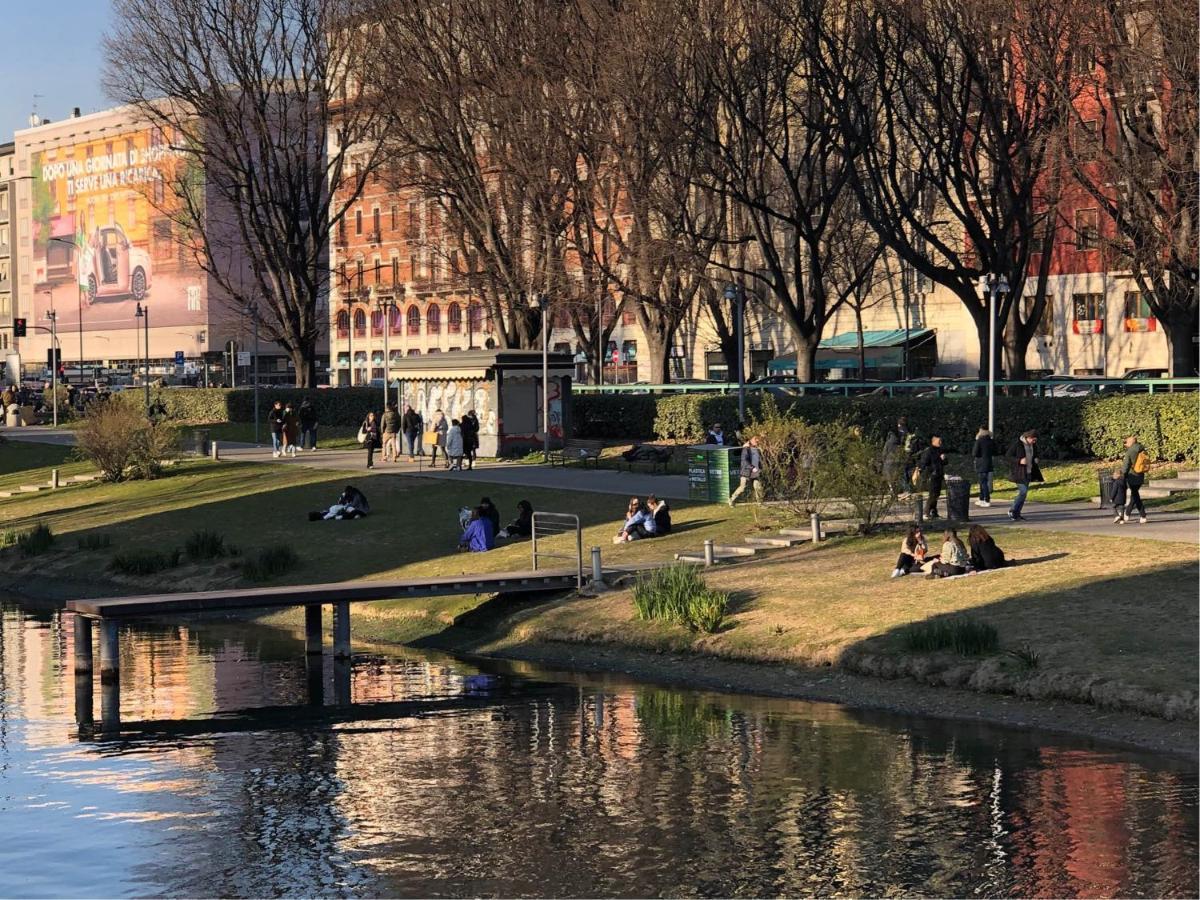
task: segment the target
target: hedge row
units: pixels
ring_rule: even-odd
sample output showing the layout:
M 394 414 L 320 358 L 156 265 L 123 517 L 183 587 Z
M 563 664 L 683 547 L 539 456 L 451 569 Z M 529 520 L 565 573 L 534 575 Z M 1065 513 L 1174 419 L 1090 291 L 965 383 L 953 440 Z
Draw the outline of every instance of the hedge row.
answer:
M 1189 393 L 1069 398 L 998 397 L 996 403 L 996 438 L 1002 445 L 1029 428 L 1038 429 L 1043 454 L 1047 457 L 1078 457 L 1115 458 L 1121 454 L 1124 435 L 1134 432 L 1159 460 L 1197 460 L 1197 394 Z M 585 394 L 574 397 L 573 410 L 576 437 L 696 441 L 702 439 L 706 428 L 716 421 L 729 426 L 737 421 L 736 395 L 686 394 L 665 396 Z M 866 435 L 880 441 L 901 414 L 907 416 L 910 425 L 923 439 L 938 433 L 952 451 L 969 452 L 979 426 L 987 421 L 985 397 L 941 398 L 833 397 L 800 397 L 780 404 L 788 413 L 814 423 L 841 421 L 861 428 Z M 760 416 L 762 397 L 747 396 L 747 418 Z
M 169 419 L 186 423 L 212 423 L 219 422 L 252 423 L 254 419 L 254 393 L 253 389 L 191 388 L 152 389 L 152 402 L 161 401 Z M 360 424 L 368 410 L 381 408 L 382 390 L 373 388 L 305 389 L 278 387 L 261 387 L 260 392 L 260 416 L 264 418 L 275 400 L 298 404 L 307 397 L 316 409 L 319 424 L 352 427 Z M 117 395 L 122 401 L 144 404 L 143 390 L 131 389 Z

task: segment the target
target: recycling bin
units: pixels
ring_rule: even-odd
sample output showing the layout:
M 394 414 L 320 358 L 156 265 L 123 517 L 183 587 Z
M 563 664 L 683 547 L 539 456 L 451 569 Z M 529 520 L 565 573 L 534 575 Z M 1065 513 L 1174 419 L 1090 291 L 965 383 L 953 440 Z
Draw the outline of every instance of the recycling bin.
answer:
M 1103 470 L 1098 473 L 1099 485 L 1099 509 L 1112 509 L 1112 492 L 1114 479 L 1111 472 L 1107 470 Z
M 947 513 L 949 518 L 956 521 L 964 522 L 969 520 L 970 496 L 971 481 L 955 476 L 950 476 L 945 481 Z
M 687 452 L 688 467 L 689 499 L 701 501 L 726 503 L 740 480 L 740 448 L 715 445 L 690 445 Z

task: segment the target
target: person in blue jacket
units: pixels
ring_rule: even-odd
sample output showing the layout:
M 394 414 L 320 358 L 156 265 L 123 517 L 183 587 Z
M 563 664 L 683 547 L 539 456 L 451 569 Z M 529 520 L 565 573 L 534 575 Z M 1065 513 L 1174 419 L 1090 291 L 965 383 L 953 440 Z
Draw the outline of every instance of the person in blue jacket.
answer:
M 459 549 L 464 551 L 477 552 L 488 551 L 495 548 L 495 531 L 491 519 L 486 516 L 480 508 L 476 507 L 472 511 L 470 520 L 459 541 Z

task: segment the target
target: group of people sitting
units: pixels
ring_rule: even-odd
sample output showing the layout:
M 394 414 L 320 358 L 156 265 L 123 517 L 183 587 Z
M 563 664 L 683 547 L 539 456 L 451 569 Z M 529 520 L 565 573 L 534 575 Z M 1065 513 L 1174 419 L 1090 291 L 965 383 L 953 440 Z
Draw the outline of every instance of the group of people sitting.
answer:
M 624 523 L 613 539 L 614 544 L 669 534 L 672 528 L 670 511 L 666 502 L 650 493 L 644 501 L 637 497 L 632 497 L 629 502 Z
M 497 539 L 521 539 L 530 537 L 533 529 L 533 507 L 528 500 L 518 501 L 516 517 L 501 530 L 499 510 L 489 498 L 484 496 L 477 507 L 460 509 L 459 522 L 462 532 L 458 545 L 459 551 L 480 552 L 495 549 Z
M 922 526 L 914 524 L 910 526 L 901 546 L 901 550 L 891 577 L 895 578 L 918 572 L 924 572 L 927 578 L 942 578 L 964 575 L 971 572 L 1002 568 L 1007 564 L 1003 551 L 996 545 L 995 541 L 981 525 L 971 525 L 968 534 L 968 546 L 964 546 L 955 529 L 949 527 L 944 531 L 942 548 L 940 554 L 932 556 Z

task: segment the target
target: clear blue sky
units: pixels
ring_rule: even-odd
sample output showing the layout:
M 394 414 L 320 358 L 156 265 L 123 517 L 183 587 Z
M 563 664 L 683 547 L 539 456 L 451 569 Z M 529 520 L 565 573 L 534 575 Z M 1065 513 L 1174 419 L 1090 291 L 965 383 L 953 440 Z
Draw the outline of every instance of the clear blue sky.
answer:
M 13 0 L 2 4 L 4 9 L 0 22 L 5 39 L 0 59 L 0 143 L 10 141 L 14 131 L 26 127 L 37 94 L 37 110 L 42 117 L 57 121 L 70 115 L 73 107 L 78 106 L 84 114 L 111 106 L 100 87 L 101 39 L 113 15 L 108 0 Z

